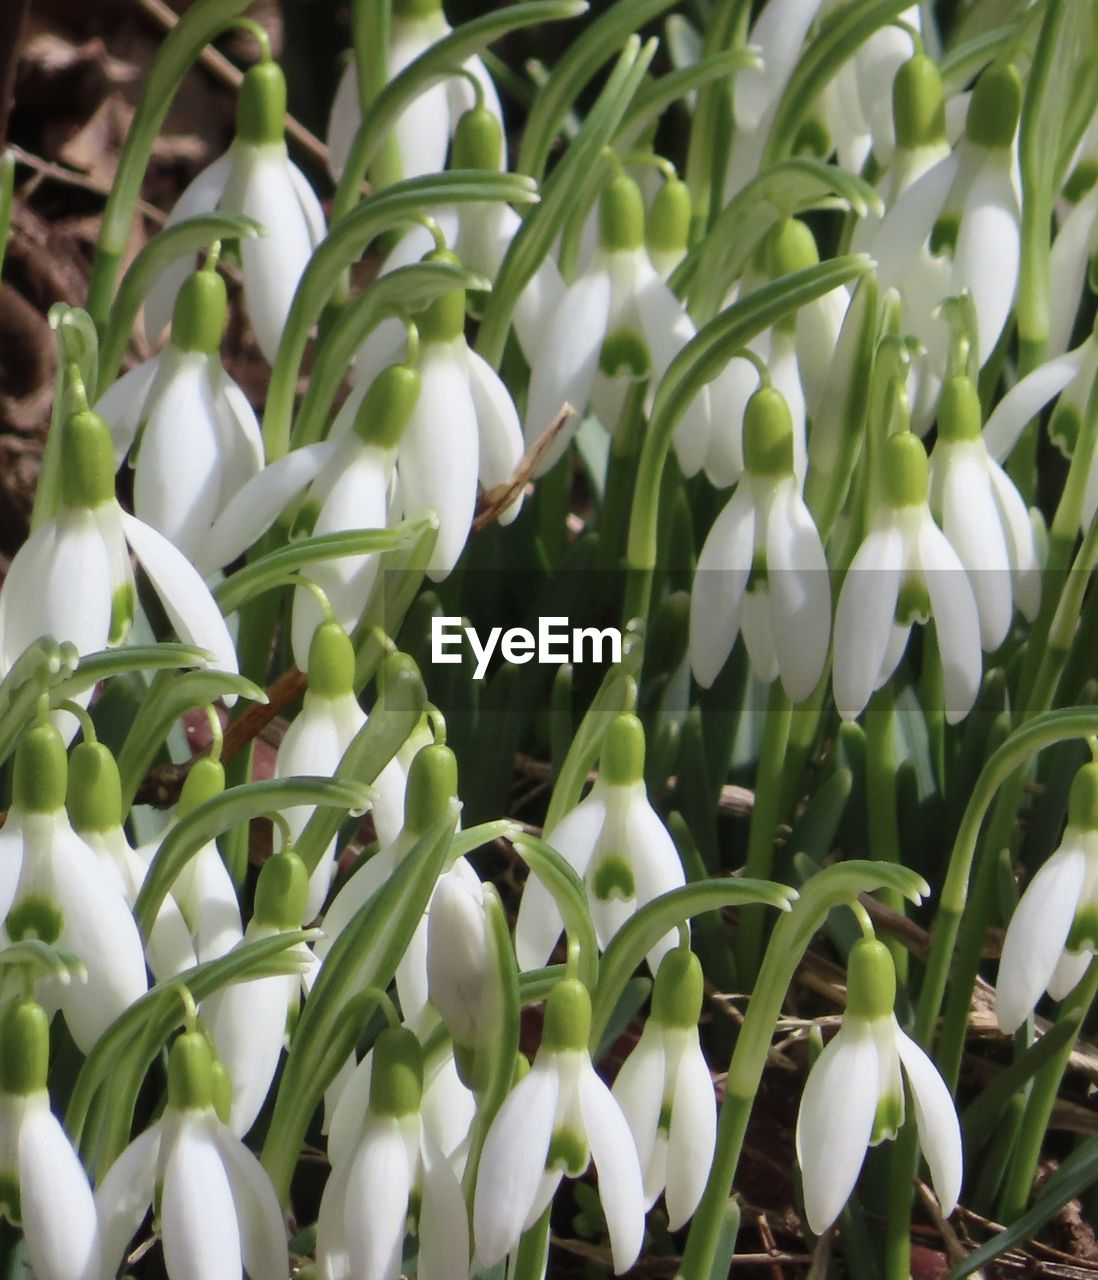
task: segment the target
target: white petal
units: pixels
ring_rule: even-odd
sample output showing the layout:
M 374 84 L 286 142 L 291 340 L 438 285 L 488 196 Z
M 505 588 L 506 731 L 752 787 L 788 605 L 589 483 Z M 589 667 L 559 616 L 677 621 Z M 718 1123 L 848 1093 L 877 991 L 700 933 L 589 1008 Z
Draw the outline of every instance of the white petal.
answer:
M 243 936 L 238 902 L 232 880 L 215 844 L 211 842 L 203 847 L 192 859 L 176 884 L 177 899 L 189 914 L 199 960 L 203 962 L 220 958 L 239 944 Z M 190 902 L 184 903 L 184 885 L 189 889 Z
M 937 1067 L 915 1042 L 896 1025 L 895 1029 L 896 1047 L 914 1099 L 919 1142 L 931 1173 L 931 1180 L 944 1217 L 948 1217 L 956 1206 L 962 1184 L 963 1158 L 959 1124 L 954 1104 L 947 1087 Z
M 27 1099 L 27 1107 L 19 1138 L 19 1169 L 20 1199 L 24 1233 L 31 1264 L 38 1280 L 97 1280 L 100 1268 L 99 1235 L 95 1202 L 88 1180 L 70 1141 L 49 1108 L 45 1094 Z
M 1013 386 L 999 402 L 989 417 L 983 431 L 984 442 L 991 457 L 1001 463 L 1008 457 L 1027 423 L 1033 419 L 1047 403 L 1056 397 L 1071 382 L 1093 350 L 1093 344 L 1089 342 L 1071 352 L 1041 365 Z
M 109 426 L 114 447 L 116 469 L 119 467 L 131 447 L 139 425 L 143 418 L 145 405 L 159 369 L 161 359 L 159 355 L 136 366 L 114 382 L 98 399 L 93 407 Z
M 907 286 L 953 186 L 959 167 L 958 155 L 954 151 L 931 168 L 909 187 L 884 217 L 871 243 L 870 252 L 879 265 L 880 282 L 883 288 L 896 287 L 903 292 Z
M 210 377 L 215 393 L 216 419 L 221 438 L 221 452 L 223 464 L 218 493 L 218 507 L 219 513 L 241 489 L 263 469 L 265 455 L 261 429 L 254 410 L 240 386 L 224 372 L 217 358 L 213 355 L 209 361 Z
M 646 1207 L 650 1207 L 663 1189 L 665 1179 L 653 1180 L 653 1157 L 659 1140 L 658 1127 L 665 1089 L 665 1055 L 661 1030 L 651 1020 L 646 1024 L 637 1044 L 618 1072 L 612 1091 L 626 1119 L 635 1142 L 643 1175 Z
M 161 1136 L 159 1121 L 137 1137 L 118 1157 L 96 1189 L 95 1198 L 100 1230 L 103 1275 L 115 1276 L 121 1264 L 128 1242 L 134 1237 L 152 1203 Z
M 1009 560 L 1013 574 L 1015 601 L 1019 609 L 1029 621 L 1033 621 L 1040 607 L 1041 591 L 1041 567 L 1034 529 L 1025 505 L 1015 485 L 999 464 L 989 458 L 987 465 L 999 518 L 1007 544 Z
M 996 1014 L 1000 1027 L 1008 1033 L 1016 1030 L 1034 1008 L 1041 995 L 1047 988 L 1065 947 L 1085 880 L 1086 858 L 1082 848 L 1073 843 L 1066 843 L 1040 868 L 1023 894 L 1010 920 L 1004 941 L 996 987 Z
M 801 375 L 809 417 L 814 417 L 826 392 L 837 353 L 839 338 L 851 297 L 841 286 L 802 308 L 798 314 L 796 333 L 797 362 Z
M 978 323 L 978 363 L 981 368 L 991 355 L 1012 308 L 1018 275 L 1020 243 L 1019 211 L 1011 173 L 1012 157 L 1009 149 L 1004 149 L 1001 160 L 997 153 L 980 168 L 973 182 L 963 213 L 955 252 L 951 291 L 956 296 L 966 289 L 972 296 Z
M 820 1235 L 834 1222 L 854 1189 L 872 1133 L 879 1092 L 877 1052 L 867 1023 L 849 1018 L 823 1051 L 809 1073 L 801 1101 L 796 1130 L 796 1150 L 801 1169 L 806 1216 L 813 1232 Z
M 757 370 L 748 360 L 734 356 L 709 386 L 711 425 L 709 445 L 705 462 L 706 475 L 715 487 L 722 488 L 735 483 L 743 474 L 743 420 L 747 402 L 759 385 Z M 751 348 L 755 351 L 760 345 L 757 341 Z
M 510 480 L 523 456 L 524 448 L 522 431 L 515 406 L 509 391 L 498 375 L 475 351 L 468 350 L 469 386 L 477 418 L 479 449 L 479 478 L 481 486 L 486 489 Z M 516 517 L 522 505 L 521 493 L 500 516 L 499 523 L 506 525 Z
M 557 1072 L 536 1061 L 532 1069 L 508 1095 L 490 1125 L 482 1153 L 475 1192 L 473 1218 L 476 1257 L 481 1266 L 491 1266 L 503 1259 L 519 1240 L 541 1182 L 552 1133 L 559 1087 Z
M 285 1224 L 275 1191 L 263 1167 L 252 1153 L 226 1127 L 218 1125 L 217 1146 L 228 1177 L 240 1232 L 241 1257 L 249 1280 L 286 1280 L 289 1269 Z
M 844 719 L 853 720 L 861 713 L 873 692 L 891 636 L 901 578 L 902 544 L 898 529 L 893 524 L 881 524 L 869 534 L 856 554 L 844 580 L 836 611 L 834 639 L 833 687 L 837 708 Z
M 689 651 L 691 667 L 699 684 L 707 688 L 713 683 L 731 652 L 740 626 L 740 616 L 754 548 L 755 506 L 750 486 L 745 484 L 737 489 L 712 526 L 700 553 L 691 593 L 689 633 Z
M 407 179 L 440 172 L 444 167 L 449 138 L 449 112 L 445 83 L 437 83 L 410 102 L 400 115 L 393 129 L 397 141 L 403 177 Z M 422 40 L 415 41 L 414 53 L 409 47 L 413 42 L 404 43 L 394 32 L 390 63 L 391 74 L 396 74 L 399 61 L 401 66 L 424 50 Z
M 1074 207 L 1060 226 L 1051 250 L 1049 293 L 1049 339 L 1046 351 L 1051 356 L 1057 356 L 1067 350 L 1083 291 L 1098 212 L 1098 186 Z
M 350 1163 L 357 1150 L 367 1112 L 372 1074 L 372 1051 L 357 1064 L 351 1059 L 352 1068 L 331 1110 L 331 1122 L 328 1129 L 328 1157 L 333 1170 L 337 1172 L 349 1170 Z
M 235 983 L 221 991 L 203 1007 L 203 1014 L 212 1033 L 218 1057 L 228 1072 L 232 1083 L 231 1127 L 234 1133 L 242 1136 L 249 1131 L 263 1105 L 276 1071 L 283 1046 L 290 996 L 296 976 L 267 978 Z
M 318 940 L 314 948 L 316 955 L 321 958 L 327 955 L 338 936 L 364 904 L 378 891 L 392 873 L 395 866 L 395 858 L 392 849 L 382 849 L 343 884 L 325 913 L 323 921 L 323 937 Z
M 1055 1000 L 1062 1000 L 1075 988 L 1085 975 L 1093 959 L 1092 953 L 1085 951 L 1076 954 L 1064 950 L 1047 985 L 1048 994 Z
M 421 1154 L 423 1162 L 422 1203 L 418 1221 L 419 1251 L 419 1275 L 424 1280 L 444 1280 L 467 1275 L 469 1262 L 469 1228 L 468 1215 L 461 1186 L 446 1159 L 428 1133 L 424 1132 L 421 1139 Z
M 771 600 L 774 640 L 783 687 L 794 704 L 806 699 L 820 680 L 827 657 L 831 626 L 829 572 L 822 544 L 810 512 L 792 484 L 775 497 L 767 518 L 767 584 Z
M 644 1234 L 644 1196 L 637 1150 L 627 1122 L 609 1089 L 597 1075 L 589 1062 L 578 1079 L 579 1101 L 592 1159 L 598 1174 L 599 1194 L 606 1221 L 615 1273 L 620 1274 L 631 1267 L 639 1254 Z
M 208 1117 L 200 1113 L 184 1113 L 165 1163 L 160 1215 L 165 1268 L 174 1280 L 240 1280 L 242 1273 L 239 1228 L 230 1185 L 218 1148 L 208 1128 Z
M 314 249 L 325 238 L 327 230 L 326 222 L 321 204 L 311 184 L 297 165 L 290 161 L 287 166 L 290 182 L 298 200 L 311 242 Z
M 642 787 L 635 802 L 631 805 L 627 821 L 627 842 L 635 880 L 637 910 L 660 895 L 681 887 L 685 884 L 684 870 L 673 840 L 662 820 L 648 802 Z M 654 975 L 664 955 L 677 943 L 676 931 L 669 931 L 647 954 L 647 964 Z
M 969 712 L 979 689 L 982 665 L 979 618 L 974 595 L 963 566 L 945 537 L 933 522 L 927 510 L 919 532 L 919 557 L 925 578 L 936 628 L 943 673 L 945 712 L 948 723 L 956 723 Z
M 691 1041 L 681 1055 L 674 1089 L 667 1159 L 667 1189 L 665 1194 L 669 1229 L 678 1230 L 694 1212 L 708 1181 L 716 1140 L 716 1103 L 711 1074 L 702 1054 L 696 1030 L 690 1030 Z
M 820 7 L 820 0 L 769 0 L 751 30 L 749 43 L 762 49 L 762 65 L 741 69 L 734 82 L 734 115 L 738 128 L 748 130 L 757 127 L 782 90 L 794 67 L 806 35 Z
M 328 121 L 327 142 L 329 153 L 329 170 L 333 178 L 338 181 L 349 155 L 354 136 L 361 122 L 361 115 L 358 93 L 356 62 L 353 57 L 348 60 L 339 80 Z

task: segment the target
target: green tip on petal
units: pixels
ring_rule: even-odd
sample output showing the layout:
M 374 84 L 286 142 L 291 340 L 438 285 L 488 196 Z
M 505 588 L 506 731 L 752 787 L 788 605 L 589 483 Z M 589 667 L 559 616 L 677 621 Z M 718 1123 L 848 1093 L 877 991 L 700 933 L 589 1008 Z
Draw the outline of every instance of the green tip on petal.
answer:
M 638 718 L 631 714 L 623 714 L 616 717 L 607 730 L 603 743 L 600 761 L 600 775 L 604 781 L 613 785 L 630 785 L 643 779 L 645 758 L 645 738 L 643 726 Z
M 438 744 L 422 748 L 414 757 L 409 772 L 405 805 L 405 827 L 411 831 L 421 833 L 445 816 L 449 810 L 451 801 L 457 793 L 457 762 L 453 752 L 446 746 Z
M 656 976 L 652 998 L 652 1017 L 658 1024 L 668 1027 L 689 1029 L 696 1026 L 701 1012 L 704 994 L 704 978 L 699 958 L 688 948 L 679 946 L 668 952 L 661 962 Z
M 219 349 L 224 331 L 227 311 L 227 295 L 224 279 L 214 270 L 201 270 L 191 274 L 184 283 L 177 296 L 172 318 L 171 341 L 180 350 L 212 354 Z
M 300 928 L 306 908 L 309 876 L 302 860 L 293 849 L 287 848 L 267 860 L 260 872 L 256 886 L 254 918 L 258 924 L 272 927 L 282 932 Z
M 1089 763 L 1078 770 L 1072 783 L 1069 795 L 1068 810 L 1068 820 L 1071 825 L 1084 830 L 1098 830 L 1098 763 Z
M 830 130 L 824 118 L 812 116 L 803 122 L 796 133 L 792 149 L 795 156 L 805 155 L 823 161 L 834 151 L 834 141 Z
M 887 438 L 882 450 L 882 485 L 884 500 L 894 507 L 899 507 L 922 504 L 926 501 L 929 490 L 929 467 L 925 448 L 918 437 L 909 432 L 902 432 Z
M 901 66 L 894 79 L 892 97 L 897 145 L 908 150 L 944 142 L 946 138 L 945 123 L 945 95 L 941 76 L 935 61 L 919 52 Z
M 493 112 L 482 106 L 473 108 L 463 113 L 459 120 L 454 134 L 451 163 L 454 169 L 477 169 L 500 171 L 503 166 L 503 135 L 499 120 Z
M 73 825 L 78 832 L 106 832 L 120 827 L 122 823 L 122 806 L 120 774 L 114 755 L 103 743 L 82 742 L 73 751 L 69 764 L 67 805 Z
M 643 199 L 638 185 L 625 174 L 618 174 L 604 189 L 600 197 L 598 213 L 600 244 L 607 251 L 632 251 L 640 248 L 644 245 L 645 219 Z
M 374 1046 L 370 1085 L 369 1109 L 376 1114 L 400 1117 L 417 1113 L 422 1100 L 423 1082 L 423 1051 L 415 1035 L 404 1027 L 387 1028 L 380 1034 Z
M 393 364 L 381 370 L 368 388 L 354 419 L 354 430 L 363 442 L 385 449 L 395 448 L 402 436 L 419 398 L 421 382 L 418 372 L 407 364 Z M 461 294 L 461 330 L 464 323 L 464 294 Z M 439 301 L 445 302 L 456 295 L 449 294 Z
M 977 145 L 990 149 L 1009 147 L 1012 142 L 1020 114 L 1022 98 L 1022 80 L 1014 66 L 992 65 L 982 74 L 973 91 L 966 122 L 966 133 L 969 140 Z
M 10 1003 L 0 1013 L 0 1092 L 8 1095 L 25 1096 L 41 1092 L 46 1088 L 49 1058 L 49 1019 L 41 1006 L 31 1000 L 18 1000 Z
M 182 817 L 191 812 L 207 801 L 221 794 L 225 788 L 225 776 L 224 769 L 220 762 L 204 756 L 193 764 L 184 782 L 178 804 L 178 815 Z
M 591 1005 L 589 993 L 579 979 L 565 978 L 558 983 L 549 994 L 545 1007 L 542 1043 L 543 1048 L 553 1052 L 575 1051 L 585 1049 L 590 1035 L 591 1023 Z
M 27 812 L 40 813 L 53 813 L 64 808 L 68 776 L 68 760 L 63 738 L 51 723 L 37 724 L 25 735 L 16 751 L 12 794 L 14 803 Z
M 170 1052 L 168 1070 L 168 1103 L 179 1110 L 189 1109 L 202 1110 L 212 1106 L 214 1097 L 214 1057 L 206 1036 L 200 1032 L 184 1032 L 175 1039 Z
M 891 954 L 883 943 L 875 939 L 862 938 L 855 942 L 850 952 L 847 970 L 847 1015 L 872 1021 L 891 1016 L 895 1007 L 896 989 L 895 967 Z
M 308 660 L 309 692 L 317 697 L 332 699 L 344 697 L 353 691 L 355 664 L 355 654 L 352 642 L 341 625 L 334 621 L 327 621 L 318 626 L 311 642 Z
M 948 442 L 971 441 L 979 438 L 982 427 L 982 413 L 978 392 L 972 380 L 961 374 L 950 379 L 943 386 L 939 402 L 937 419 L 940 438 Z
M 778 476 L 791 474 L 793 470 L 793 421 L 786 399 L 775 387 L 760 387 L 749 399 L 744 414 L 743 437 L 744 464 L 747 471 L 756 476 Z
M 113 446 L 109 428 L 101 416 L 90 410 L 82 410 L 66 418 L 62 430 L 61 465 L 62 501 L 68 508 L 92 510 L 115 499 L 114 483 L 115 467 Z
M 251 145 L 260 146 L 284 142 L 287 94 L 285 77 L 277 62 L 268 61 L 255 64 L 245 73 L 239 91 L 237 103 L 236 130 L 239 139 Z
M 654 199 L 647 218 L 646 229 L 647 245 L 652 251 L 660 253 L 674 253 L 687 248 L 692 217 L 692 202 L 688 185 L 677 177 L 672 177 L 663 183 Z

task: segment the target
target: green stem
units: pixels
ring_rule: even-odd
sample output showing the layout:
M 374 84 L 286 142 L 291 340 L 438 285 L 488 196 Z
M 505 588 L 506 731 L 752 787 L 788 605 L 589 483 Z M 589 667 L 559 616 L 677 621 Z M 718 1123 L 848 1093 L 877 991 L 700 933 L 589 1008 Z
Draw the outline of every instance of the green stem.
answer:
M 595 558 L 595 570 L 616 570 L 621 566 L 634 486 L 636 465 L 645 424 L 644 409 L 647 381 L 640 381 L 632 384 L 627 393 L 618 428 L 614 433 L 608 464 L 605 493 L 598 525 L 599 540 Z
M 902 862 L 898 821 L 896 773 L 895 728 L 895 698 L 893 686 L 891 681 L 874 694 L 867 708 L 865 720 L 866 744 L 866 788 L 870 854 L 874 858 L 896 863 Z M 901 984 L 907 983 L 908 953 L 897 937 L 889 936 L 885 940 L 896 967 L 897 981 Z M 883 892 L 881 896 L 886 905 L 903 914 L 902 895 Z

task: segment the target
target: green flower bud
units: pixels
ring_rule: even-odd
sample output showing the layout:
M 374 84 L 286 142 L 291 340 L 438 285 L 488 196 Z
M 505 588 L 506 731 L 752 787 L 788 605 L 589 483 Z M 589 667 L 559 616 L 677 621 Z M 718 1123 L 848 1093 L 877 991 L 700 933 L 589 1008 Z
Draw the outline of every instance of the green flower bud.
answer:
M 74 749 L 69 764 L 67 805 L 73 825 L 78 832 L 105 832 L 122 826 L 122 804 L 120 775 L 116 761 L 110 750 L 102 743 L 82 742 Z
M 688 948 L 679 946 L 668 952 L 661 962 L 656 976 L 652 998 L 652 1017 L 658 1024 L 671 1028 L 692 1028 L 696 1026 L 701 1012 L 704 993 L 704 978 L 698 957 Z
M 631 714 L 621 714 L 614 719 L 606 732 L 603 742 L 600 760 L 600 775 L 603 781 L 612 785 L 630 785 L 643 779 L 645 758 L 645 737 L 643 727 L 639 719 Z
M 224 332 L 227 309 L 227 295 L 224 280 L 215 270 L 201 270 L 191 274 L 180 289 L 174 308 L 171 331 L 171 343 L 182 351 L 212 353 L 218 351 Z
M 1088 159 L 1080 162 L 1069 176 L 1063 188 L 1063 198 L 1073 204 L 1078 203 L 1098 182 L 1098 160 Z
M 759 261 L 765 274 L 775 279 L 806 269 L 819 263 L 819 254 L 813 234 L 805 223 L 795 218 L 789 218 L 775 226 L 764 238 L 759 253 Z
M 58 731 L 50 722 L 36 725 L 26 733 L 16 751 L 13 782 L 13 802 L 26 812 L 49 814 L 64 808 L 68 771 L 68 761 L 64 742 Z
M 369 1110 L 375 1114 L 399 1117 L 418 1113 L 421 1104 L 423 1087 L 423 1051 L 415 1035 L 404 1027 L 386 1029 L 378 1037 L 374 1046 L 370 1085 Z
M 422 749 L 414 756 L 409 772 L 405 805 L 405 827 L 411 832 L 418 834 L 426 831 L 448 813 L 451 801 L 457 793 L 457 763 L 453 752 L 446 745 L 432 745 Z
M 941 75 L 935 62 L 925 54 L 917 53 L 900 67 L 893 82 L 892 98 L 897 146 L 909 150 L 945 142 L 945 96 Z
M 871 1021 L 891 1016 L 895 1007 L 896 985 L 894 962 L 888 948 L 878 940 L 863 938 L 855 942 L 850 952 L 847 969 L 847 1015 Z
M 1087 831 L 1098 830 L 1098 763 L 1089 763 L 1078 770 L 1072 783 L 1069 795 L 1068 810 L 1068 820 L 1071 825 Z
M 890 506 L 897 507 L 922 504 L 926 501 L 929 489 L 929 467 L 925 448 L 918 437 L 909 432 L 902 432 L 889 437 L 885 442 L 882 451 L 882 488 L 884 499 Z
M 69 508 L 92 510 L 115 499 L 114 481 L 115 467 L 113 447 L 109 427 L 98 414 L 90 410 L 82 410 L 66 418 L 62 428 L 61 451 L 61 473 L 62 503 Z
M 672 254 L 686 251 L 692 217 L 692 201 L 687 184 L 675 176 L 665 181 L 654 198 L 646 223 L 646 243 L 651 252 L 658 254 Z
M 285 77 L 279 65 L 271 60 L 253 65 L 244 75 L 238 94 L 236 120 L 236 135 L 246 143 L 257 146 L 284 143 L 287 93 Z
M 586 1049 L 591 1031 L 591 1005 L 589 993 L 582 983 L 573 978 L 564 978 L 554 986 L 547 999 L 545 1008 L 542 1041 L 543 1048 L 553 1052 L 576 1051 Z
M 177 1037 L 171 1048 L 168 1067 L 168 1104 L 180 1110 L 203 1110 L 212 1106 L 214 1098 L 214 1056 L 206 1036 L 199 1032 L 185 1032 Z
M 188 773 L 182 788 L 177 808 L 179 818 L 190 813 L 207 801 L 221 794 L 225 788 L 225 776 L 224 769 L 220 762 L 204 757 L 195 762 Z
M 749 399 L 745 409 L 743 429 L 743 448 L 745 469 L 755 476 L 783 476 L 793 473 L 793 422 L 787 402 L 781 392 L 772 387 L 760 387 Z
M 302 860 L 292 849 L 288 848 L 269 858 L 261 869 L 256 886 L 254 920 L 259 925 L 271 927 L 282 933 L 300 928 L 306 906 L 309 877 Z
M 982 413 L 977 388 L 967 376 L 955 376 L 947 381 L 943 387 L 939 401 L 937 418 L 939 437 L 946 442 L 972 441 L 979 439 L 982 427 Z
M 329 699 L 342 698 L 353 691 L 355 660 L 354 648 L 347 634 L 338 622 L 328 621 L 321 624 L 314 633 L 309 652 L 308 665 L 309 692 L 318 697 Z
M 604 189 L 600 197 L 598 213 L 600 244 L 607 251 L 631 251 L 641 248 L 644 243 L 645 220 L 643 199 L 638 185 L 625 174 L 618 174 Z
M 485 107 L 475 107 L 462 114 L 455 130 L 452 149 L 451 164 L 453 169 L 477 169 L 500 171 L 503 167 L 503 135 L 499 120 L 496 115 Z
M 44 1091 L 46 1087 L 49 1057 L 49 1019 L 40 1005 L 28 999 L 9 1002 L 0 1013 L 0 1092 L 8 1095 L 27 1096 Z
M 991 64 L 981 75 L 972 93 L 966 123 L 966 136 L 975 144 L 990 149 L 1009 147 L 1013 140 L 1020 114 L 1022 98 L 1022 84 L 1020 75 L 1015 67 Z
M 403 364 L 393 364 L 381 370 L 368 388 L 354 419 L 354 430 L 364 443 L 384 449 L 394 449 L 399 442 L 420 396 L 421 378 L 415 369 Z M 458 290 L 458 294 L 445 294 L 442 302 L 461 295 L 461 324 L 464 324 L 464 295 Z

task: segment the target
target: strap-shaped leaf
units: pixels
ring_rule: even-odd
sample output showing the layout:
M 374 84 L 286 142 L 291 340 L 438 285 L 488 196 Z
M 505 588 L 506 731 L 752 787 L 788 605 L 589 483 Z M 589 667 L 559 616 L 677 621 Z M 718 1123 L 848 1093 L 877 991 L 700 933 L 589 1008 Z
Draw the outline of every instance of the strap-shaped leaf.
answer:
M 568 862 L 545 841 L 532 836 L 524 835 L 513 840 L 515 849 L 551 895 L 563 921 L 570 948 L 574 943 L 578 950 L 577 976 L 589 990 L 594 990 L 599 974 L 598 945 L 583 882 Z

